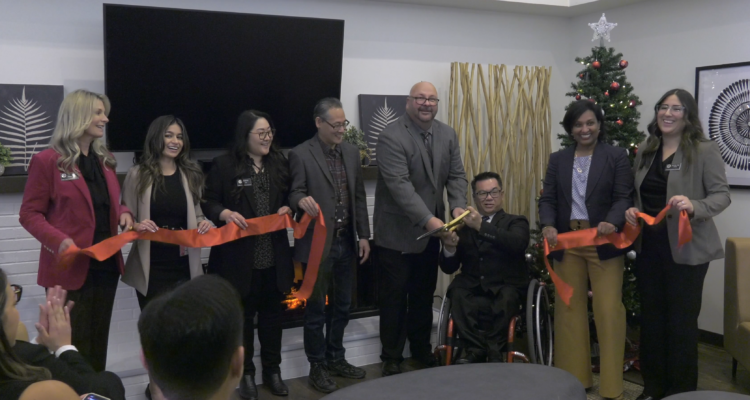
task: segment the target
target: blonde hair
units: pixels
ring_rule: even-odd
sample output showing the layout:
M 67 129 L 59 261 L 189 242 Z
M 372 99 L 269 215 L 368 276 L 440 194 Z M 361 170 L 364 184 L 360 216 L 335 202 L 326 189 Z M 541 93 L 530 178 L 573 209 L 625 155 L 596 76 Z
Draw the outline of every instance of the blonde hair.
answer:
M 58 114 L 57 123 L 50 142 L 50 147 L 60 155 L 57 164 L 60 172 L 73 173 L 81 152 L 78 141 L 92 122 L 97 101 L 101 101 L 104 106 L 104 114 L 108 115 L 111 107 L 110 102 L 106 95 L 96 93 L 85 90 L 79 89 L 66 96 L 61 105 Z M 116 160 L 109 152 L 103 140 L 98 138 L 91 142 L 90 150 L 94 152 L 103 163 L 105 167 L 116 168 Z

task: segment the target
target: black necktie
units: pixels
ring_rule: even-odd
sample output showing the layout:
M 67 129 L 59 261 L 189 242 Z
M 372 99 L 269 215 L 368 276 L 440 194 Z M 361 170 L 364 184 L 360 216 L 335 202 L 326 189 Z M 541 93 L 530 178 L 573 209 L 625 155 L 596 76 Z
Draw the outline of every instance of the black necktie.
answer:
M 482 219 L 483 222 L 488 222 L 489 220 L 489 216 L 483 216 Z
M 431 145 L 431 135 L 433 135 L 429 132 L 423 132 L 422 134 L 424 143 L 429 157 L 430 165 L 432 166 L 433 161 L 433 157 Z

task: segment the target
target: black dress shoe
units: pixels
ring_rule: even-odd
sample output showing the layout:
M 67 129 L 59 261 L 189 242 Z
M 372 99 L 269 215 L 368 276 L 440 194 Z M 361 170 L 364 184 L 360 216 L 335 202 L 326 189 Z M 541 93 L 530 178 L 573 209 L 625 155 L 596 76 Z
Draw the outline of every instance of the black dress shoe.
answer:
M 488 353 L 487 362 L 490 363 L 499 363 L 506 362 L 506 360 L 503 356 L 502 353 L 495 351 L 491 351 Z
M 402 372 L 400 368 L 400 363 L 397 361 L 391 360 L 387 360 L 389 361 L 384 361 L 382 365 L 382 376 L 389 376 L 399 374 Z
M 412 360 L 413 359 L 417 361 L 421 364 L 422 364 L 424 368 L 429 368 L 436 367 L 439 365 L 437 360 L 435 356 L 432 354 L 428 354 L 426 355 L 420 355 L 412 356 Z
M 273 395 L 280 396 L 287 396 L 289 393 L 287 385 L 283 381 L 279 373 L 273 373 L 267 374 L 263 373 L 263 384 L 267 386 L 270 390 Z
M 330 393 L 338 389 L 337 384 L 331 379 L 326 367 L 323 363 L 311 363 L 310 373 L 308 379 L 308 383 L 317 390 L 323 393 Z
M 464 351 L 464 353 L 454 364 L 465 364 L 480 363 L 485 362 L 486 356 L 483 352 L 475 351 Z
M 257 387 L 255 381 L 254 375 L 244 375 L 240 382 L 239 394 L 241 398 L 248 400 L 258 400 L 258 394 Z
M 363 369 L 350 364 L 344 359 L 340 359 L 342 360 L 332 361 L 327 363 L 327 369 L 330 375 L 335 376 L 340 376 L 345 378 L 356 379 L 363 379 L 366 375 L 366 371 Z

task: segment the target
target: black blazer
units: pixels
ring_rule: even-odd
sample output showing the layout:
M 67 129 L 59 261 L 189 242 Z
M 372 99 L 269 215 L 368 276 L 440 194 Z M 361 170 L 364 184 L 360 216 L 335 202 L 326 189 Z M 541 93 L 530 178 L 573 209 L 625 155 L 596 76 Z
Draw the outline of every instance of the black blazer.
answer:
M 501 209 L 489 222 L 482 222 L 479 233 L 471 227 L 465 226 L 458 231 L 459 241 L 455 255 L 447 258 L 441 250 L 439 263 L 441 270 L 448 274 L 454 273 L 461 267 L 462 273 L 457 276 L 450 285 L 449 289 L 456 287 L 470 289 L 481 285 L 483 290 L 497 293 L 503 285 L 512 285 L 524 290 L 528 284 L 529 278 L 527 265 L 525 259 L 525 252 L 529 244 L 530 236 L 528 220 L 524 216 L 507 214 Z
M 232 156 L 227 154 L 213 159 L 213 166 L 208 176 L 204 197 L 205 203 L 202 207 L 206 216 L 218 227 L 224 226 L 225 222 L 219 220 L 220 213 L 226 209 L 238 212 L 248 219 L 258 217 L 253 186 L 244 186 L 237 202 L 234 192 L 238 187 L 235 164 Z M 226 279 L 236 287 L 243 298 L 249 293 L 251 287 L 252 269 L 252 260 L 254 259 L 255 237 L 251 236 L 211 248 L 207 272 L 217 274 Z M 278 290 L 284 293 L 289 292 L 293 283 L 294 271 L 287 229 L 271 233 L 274 251 Z M 287 205 L 288 186 L 279 188 L 273 177 L 278 173 L 269 165 L 269 173 L 271 177 L 269 199 L 271 213 L 275 213 L 281 206 Z M 250 178 L 250 173 L 238 179 Z
M 625 226 L 625 211 L 633 205 L 634 176 L 625 150 L 599 141 L 594 151 L 589 172 L 586 191 L 586 206 L 591 227 L 596 227 L 602 220 L 613 224 L 619 231 Z M 551 154 L 543 186 L 543 192 L 538 202 L 541 226 L 554 226 L 560 234 L 570 231 L 570 219 L 572 211 L 572 186 L 575 145 Z M 624 254 L 628 249 L 620 250 L 610 244 L 597 246 L 597 252 L 601 261 Z M 563 251 L 552 252 L 553 257 L 559 261 L 563 259 Z
M 17 341 L 12 350 L 22 361 L 29 365 L 47 368 L 51 373 L 53 379 L 63 382 L 72 387 L 77 394 L 96 393 L 114 400 L 125 400 L 125 389 L 119 377 L 110 371 L 96 372 L 77 351 L 70 350 L 62 353 L 59 358 L 49 353 L 46 347 L 22 341 Z

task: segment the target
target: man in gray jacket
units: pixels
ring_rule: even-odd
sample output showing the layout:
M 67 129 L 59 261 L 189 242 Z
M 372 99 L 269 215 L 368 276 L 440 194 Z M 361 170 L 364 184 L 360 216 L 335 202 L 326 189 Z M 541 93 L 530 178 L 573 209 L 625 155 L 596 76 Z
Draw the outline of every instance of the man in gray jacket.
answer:
M 318 391 L 329 393 L 337 389 L 337 385 L 328 374 L 361 380 L 365 375 L 365 371 L 348 363 L 344 357 L 343 334 L 349 320 L 349 310 L 352 298 L 353 271 L 357 257 L 362 264 L 369 256 L 369 241 L 370 233 L 365 191 L 362 177 L 360 153 L 356 147 L 343 141 L 343 135 L 349 123 L 339 99 L 325 98 L 317 103 L 314 113 L 318 134 L 289 151 L 289 157 L 292 180 L 289 203 L 299 214 L 305 212 L 314 217 L 319 216 L 318 205 L 322 212 L 328 229 L 322 261 L 313 293 L 307 301 L 305 310 L 304 341 L 305 352 L 311 365 L 308 382 Z M 308 262 L 314 226 L 310 225 L 305 237 L 295 242 L 294 259 L 304 264 Z M 326 336 L 323 330 L 326 319 L 326 297 L 330 288 L 332 292 L 329 323 Z
M 467 181 L 461 158 L 457 135 L 451 127 L 435 119 L 439 101 L 436 88 L 429 82 L 420 82 L 412 87 L 406 106 L 406 114 L 380 132 L 377 150 L 379 168 L 373 221 L 379 273 L 380 330 L 382 347 L 383 375 L 399 374 L 405 340 L 409 339 L 412 357 L 429 367 L 436 364 L 430 343 L 430 333 L 432 325 L 432 299 L 436 286 L 440 241 L 436 236 L 419 241 L 415 239 L 425 232 L 443 226 L 445 217 L 444 193 L 447 189 L 448 201 L 453 218 L 460 215 L 466 207 Z

